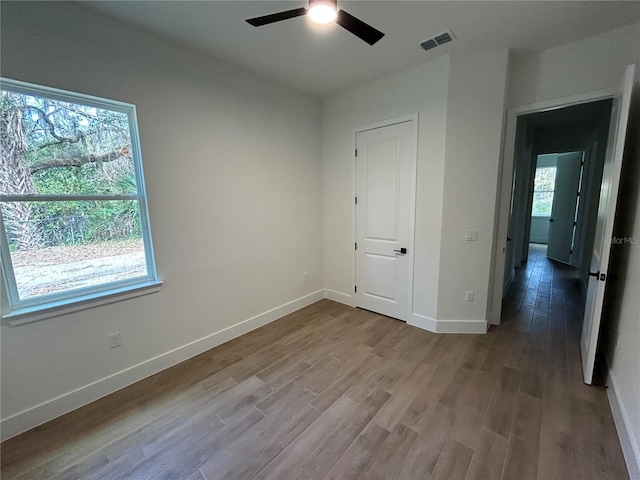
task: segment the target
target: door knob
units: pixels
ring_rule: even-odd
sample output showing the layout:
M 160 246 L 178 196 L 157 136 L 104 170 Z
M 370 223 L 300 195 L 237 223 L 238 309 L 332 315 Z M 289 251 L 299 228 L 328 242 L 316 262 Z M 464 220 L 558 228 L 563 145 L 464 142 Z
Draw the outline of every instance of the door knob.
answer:
M 599 278 L 600 274 L 600 272 L 599 271 L 595 272 L 588 271 L 588 276 L 590 276 L 594 277 Z
M 549 222 L 552 222 L 555 221 L 551 218 L 550 217 Z
M 397 249 L 393 251 L 398 253 L 402 254 L 406 254 L 407 253 L 407 249 L 405 248 L 400 248 L 399 250 Z

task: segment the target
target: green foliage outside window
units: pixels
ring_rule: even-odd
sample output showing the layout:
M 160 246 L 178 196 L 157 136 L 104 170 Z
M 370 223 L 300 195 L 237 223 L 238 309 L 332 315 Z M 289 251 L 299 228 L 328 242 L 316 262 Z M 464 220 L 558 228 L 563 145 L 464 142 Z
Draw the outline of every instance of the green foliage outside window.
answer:
M 532 210 L 532 216 L 551 216 L 555 184 L 556 170 L 556 166 L 553 167 L 540 167 L 536 169 L 536 173 L 534 179 L 534 188 Z

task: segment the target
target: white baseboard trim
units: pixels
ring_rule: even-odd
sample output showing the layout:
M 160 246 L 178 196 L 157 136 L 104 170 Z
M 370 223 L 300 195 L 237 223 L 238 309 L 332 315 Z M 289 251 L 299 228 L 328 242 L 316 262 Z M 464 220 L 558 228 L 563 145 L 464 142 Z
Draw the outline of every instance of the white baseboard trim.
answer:
M 322 289 L 267 311 L 219 331 L 196 340 L 79 388 L 0 420 L 0 439 L 3 441 L 69 412 L 179 363 L 237 337 L 296 311 L 324 298 L 326 292 Z
M 353 307 L 355 307 L 354 297 L 351 295 L 329 289 L 324 289 L 324 298 L 340 303 Z
M 612 413 L 625 460 L 629 474 L 631 480 L 640 480 L 640 439 L 634 436 L 630 427 L 631 425 L 628 411 L 618 397 L 616 387 L 617 383 L 614 376 L 611 375 L 611 370 L 608 373 L 608 382 L 609 386 L 607 392 Z
M 435 333 L 437 329 L 437 320 L 424 316 L 418 314 L 412 313 L 407 320 L 406 324 L 419 328 Z
M 436 320 L 413 312 L 408 319 L 407 324 L 436 333 L 449 333 L 472 334 L 487 334 L 488 322 L 485 320 Z

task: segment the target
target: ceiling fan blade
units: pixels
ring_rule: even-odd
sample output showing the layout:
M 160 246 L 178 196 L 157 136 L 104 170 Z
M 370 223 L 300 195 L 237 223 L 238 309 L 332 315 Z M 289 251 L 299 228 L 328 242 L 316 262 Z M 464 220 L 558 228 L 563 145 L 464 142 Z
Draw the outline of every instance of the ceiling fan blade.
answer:
M 370 45 L 373 45 L 382 38 L 385 34 L 355 17 L 343 10 L 339 10 L 337 15 L 336 22 L 338 24 Z
M 246 22 L 256 27 L 276 22 L 282 21 L 288 19 L 304 15 L 308 12 L 306 8 L 298 8 L 268 15 L 247 19 Z

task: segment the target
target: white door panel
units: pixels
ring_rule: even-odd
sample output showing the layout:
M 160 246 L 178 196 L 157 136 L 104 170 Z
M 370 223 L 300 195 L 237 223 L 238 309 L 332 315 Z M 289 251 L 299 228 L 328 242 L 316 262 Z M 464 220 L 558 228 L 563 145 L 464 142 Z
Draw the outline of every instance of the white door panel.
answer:
M 395 302 L 397 301 L 397 296 L 396 287 L 397 283 L 396 278 L 396 258 L 368 253 L 365 254 L 366 262 L 366 278 L 364 295 Z
M 548 236 L 547 257 L 570 265 L 573 251 L 573 242 L 578 198 L 577 193 L 580 185 L 582 152 L 568 155 L 559 156 L 557 161 L 553 203 Z
M 356 245 L 356 305 L 360 307 L 406 321 L 410 301 L 409 281 L 412 268 L 413 228 L 411 217 L 415 200 L 416 150 L 413 119 L 398 123 L 362 131 L 356 133 Z
M 589 280 L 581 341 L 581 347 L 584 381 L 588 384 L 592 383 L 598 339 L 600 328 L 605 289 L 614 221 L 626 134 L 635 67 L 631 64 L 626 70 L 623 80 L 620 86 L 620 96 L 614 99 L 607 149 L 601 187 L 595 238 Z
M 369 143 L 362 153 L 367 156 L 366 161 L 366 183 L 364 187 L 367 193 L 366 212 L 366 238 L 374 240 L 385 240 L 398 241 L 398 202 L 399 164 L 400 158 L 399 151 L 400 137 L 392 137 Z

